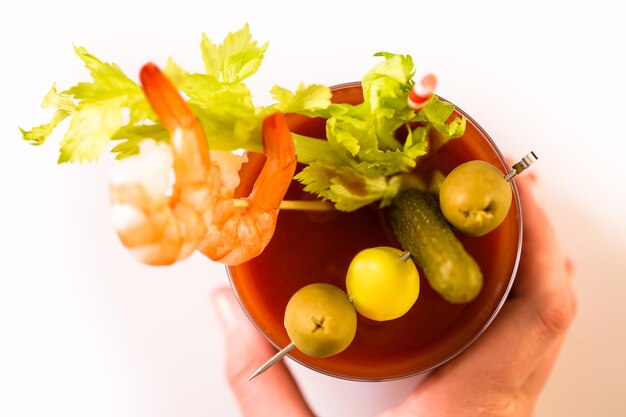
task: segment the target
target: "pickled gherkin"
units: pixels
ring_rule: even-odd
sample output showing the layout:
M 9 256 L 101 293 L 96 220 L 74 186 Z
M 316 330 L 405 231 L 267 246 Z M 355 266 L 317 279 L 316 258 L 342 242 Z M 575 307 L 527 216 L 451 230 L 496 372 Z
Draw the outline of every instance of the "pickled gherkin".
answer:
M 399 241 L 405 250 L 410 252 L 417 263 L 422 269 L 431 287 L 447 301 L 453 303 L 465 303 L 473 300 L 481 290 L 483 282 L 483 276 L 477 263 L 465 250 L 460 242 L 454 234 L 441 212 L 434 197 L 430 194 L 415 190 L 407 190 L 398 194 L 394 199 L 390 208 L 389 215 L 390 222 Z

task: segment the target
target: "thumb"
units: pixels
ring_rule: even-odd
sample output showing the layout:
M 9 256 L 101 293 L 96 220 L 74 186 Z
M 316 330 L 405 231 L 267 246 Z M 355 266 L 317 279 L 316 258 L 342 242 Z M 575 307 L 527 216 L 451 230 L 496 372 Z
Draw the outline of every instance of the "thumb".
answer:
M 253 325 L 243 311 L 230 288 L 225 287 L 215 291 L 212 298 L 225 332 L 226 342 L 226 372 L 228 380 L 244 416 L 262 417 L 267 416 L 294 416 L 309 417 L 313 415 L 301 394 L 293 378 L 283 363 L 277 363 L 270 369 L 250 382 L 248 379 L 259 366 L 276 353 L 275 348 L 270 345 Z

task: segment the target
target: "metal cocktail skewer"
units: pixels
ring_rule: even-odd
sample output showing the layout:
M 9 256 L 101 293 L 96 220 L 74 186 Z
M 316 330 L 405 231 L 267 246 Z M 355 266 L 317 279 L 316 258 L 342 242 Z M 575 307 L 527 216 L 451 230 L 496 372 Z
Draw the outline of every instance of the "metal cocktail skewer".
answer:
M 295 348 L 295 344 L 292 342 L 282 349 L 269 359 L 254 372 L 248 379 L 250 381 L 254 378 L 263 373 L 289 353 L 289 352 Z M 400 257 L 401 260 L 407 262 L 410 258 L 412 253 L 405 251 Z
M 531 151 L 530 153 L 523 157 L 520 161 L 513 165 L 513 169 L 504 176 L 504 179 L 508 182 L 533 164 L 538 158 L 535 153 Z M 292 342 L 278 352 L 262 365 L 249 377 L 249 381 L 266 371 L 273 365 L 280 360 L 295 348 L 295 344 Z M 405 251 L 400 257 L 401 260 L 407 262 L 412 256 L 409 251 Z
M 517 175 L 524 171 L 534 163 L 538 158 L 535 153 L 531 151 L 531 152 L 521 159 L 520 161 L 513 165 L 513 169 L 506 174 L 504 178 L 508 182 Z
M 274 364 L 280 360 L 286 355 L 293 349 L 295 348 L 295 344 L 292 342 L 282 349 L 273 356 L 261 366 L 249 377 L 249 381 L 261 374 L 270 368 Z

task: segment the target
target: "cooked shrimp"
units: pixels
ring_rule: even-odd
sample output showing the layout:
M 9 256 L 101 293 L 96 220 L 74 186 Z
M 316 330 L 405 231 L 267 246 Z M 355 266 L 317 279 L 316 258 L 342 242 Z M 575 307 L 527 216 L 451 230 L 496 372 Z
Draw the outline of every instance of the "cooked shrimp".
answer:
M 263 125 L 263 135 L 264 153 L 267 159 L 255 183 L 246 205 L 234 204 L 234 188 L 224 186 L 217 197 L 216 209 L 210 222 L 208 232 L 200 247 L 200 251 L 213 260 L 229 265 L 239 264 L 259 255 L 268 244 L 275 230 L 279 206 L 285 195 L 290 184 L 296 168 L 296 160 L 293 141 L 285 119 L 277 113 L 265 118 Z
M 263 139 L 268 160 L 256 182 L 247 207 L 234 207 L 234 191 L 239 183 L 238 172 L 245 157 L 218 151 L 210 151 L 202 127 L 175 88 L 154 64 L 147 64 L 141 70 L 141 80 L 147 97 L 162 124 L 170 131 L 171 144 L 164 144 L 145 139 L 140 146 L 140 154 L 122 161 L 111 186 L 111 197 L 115 224 L 122 243 L 141 261 L 155 265 L 167 265 L 186 258 L 198 248 L 213 260 L 229 264 L 242 263 L 260 254 L 271 238 L 275 227 L 279 205 L 291 181 L 296 163 L 292 139 L 284 119 L 278 114 L 269 116 L 264 122 Z
M 207 229 L 204 220 L 205 213 L 211 210 L 211 191 L 210 178 L 212 173 L 207 142 L 201 127 L 191 111 L 175 89 L 155 65 L 147 64 L 142 69 L 140 76 L 147 98 L 163 124 L 171 132 L 171 144 L 165 144 L 146 139 L 140 145 L 140 153 L 121 162 L 114 173 L 111 188 L 114 222 L 122 243 L 141 261 L 154 265 L 167 265 L 186 258 L 197 248 Z M 171 184 L 172 167 L 175 181 Z

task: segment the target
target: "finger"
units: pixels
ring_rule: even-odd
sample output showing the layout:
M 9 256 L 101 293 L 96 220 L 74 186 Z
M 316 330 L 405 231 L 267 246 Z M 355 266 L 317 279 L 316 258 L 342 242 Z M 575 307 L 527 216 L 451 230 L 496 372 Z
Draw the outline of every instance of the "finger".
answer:
M 229 382 L 244 416 L 262 417 L 267 416 L 309 416 L 313 415 L 301 394 L 293 378 L 283 363 L 278 363 L 263 374 L 251 381 L 247 380 L 250 376 L 259 366 L 276 353 L 275 349 L 269 344 L 252 324 L 239 305 L 231 289 L 223 288 L 216 291 L 213 295 L 213 300 L 226 333 L 226 371 Z
M 513 297 L 507 301 L 499 315 L 483 337 L 470 349 L 468 356 L 477 356 L 473 359 L 469 358 L 466 362 L 486 366 L 490 371 L 485 374 L 490 375 L 494 381 L 500 380 L 505 381 L 511 386 L 517 386 L 524 383 L 526 379 L 543 360 L 550 346 L 565 333 L 570 324 L 575 312 L 575 300 L 571 279 L 573 268 L 572 261 L 564 257 L 558 244 L 555 233 L 544 211 L 538 203 L 536 189 L 536 178 L 532 176 L 520 176 L 516 180 L 521 200 L 524 226 L 522 255 L 513 291 Z M 499 373 L 503 370 L 502 364 L 509 364 L 509 378 Z M 484 365 L 484 361 L 493 363 Z
M 563 344 L 565 337 L 563 336 L 554 343 L 543 359 L 536 368 L 529 376 L 527 380 L 522 386 L 522 390 L 526 395 L 527 398 L 532 399 L 536 399 L 543 389 L 553 369 Z
M 506 302 L 499 316 L 480 338 L 460 356 L 436 370 L 403 401 L 398 407 L 379 417 L 445 415 L 447 410 L 466 410 L 470 413 L 478 407 L 484 410 L 494 411 L 492 415 L 501 415 L 494 412 L 499 408 L 499 398 L 512 398 L 509 394 L 518 392 L 527 377 L 527 367 L 535 368 L 545 353 L 543 349 L 527 345 L 528 337 L 524 336 L 530 317 L 524 304 L 518 299 Z
M 542 390 L 550 375 L 554 366 L 559 353 L 561 349 L 565 338 L 565 333 L 557 339 L 544 357 L 525 382 L 522 389 L 526 393 L 528 398 L 536 398 Z M 573 263 L 567 259 L 565 267 L 568 274 L 571 277 L 574 271 Z M 571 291 L 570 298 L 572 300 L 574 313 L 575 314 L 577 302 L 573 289 L 573 287 L 570 287 Z
M 566 275 L 562 273 L 564 266 L 564 257 L 560 250 L 554 230 L 544 211 L 539 204 L 537 196 L 536 181 L 532 178 L 521 176 L 515 180 L 521 199 L 523 222 L 523 237 L 522 254 L 520 260 L 519 270 L 511 293 L 511 297 L 541 295 L 561 290 L 570 284 L 566 279 Z M 547 281 L 546 277 L 552 278 Z

